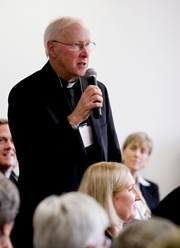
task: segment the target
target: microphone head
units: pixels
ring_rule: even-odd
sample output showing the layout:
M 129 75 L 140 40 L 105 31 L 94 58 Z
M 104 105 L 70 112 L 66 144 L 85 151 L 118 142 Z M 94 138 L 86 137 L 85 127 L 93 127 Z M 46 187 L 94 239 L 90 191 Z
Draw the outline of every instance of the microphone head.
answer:
M 97 77 L 97 72 L 92 68 L 90 68 L 86 70 L 85 77 L 88 77 L 86 78 L 91 77 L 93 77 L 91 76 L 96 77 Z

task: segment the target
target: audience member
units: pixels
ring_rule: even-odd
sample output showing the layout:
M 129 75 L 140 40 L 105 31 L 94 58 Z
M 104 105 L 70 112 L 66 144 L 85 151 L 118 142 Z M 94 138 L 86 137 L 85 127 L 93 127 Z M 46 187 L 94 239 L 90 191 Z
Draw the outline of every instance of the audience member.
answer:
M 113 240 L 111 248 L 148 248 L 148 247 L 151 243 L 152 242 L 157 239 L 162 239 L 168 235 L 169 235 L 175 231 L 177 231 L 177 226 L 172 222 L 166 219 L 152 217 L 151 219 L 147 220 L 135 220 L 130 223 L 126 224 L 126 225 L 116 238 Z
M 33 218 L 33 222 L 34 234 L 33 238 L 34 248 L 96 248 L 109 247 L 112 242 L 105 237 L 105 231 L 109 224 L 108 218 L 107 214 L 100 204 L 91 197 L 85 194 L 78 192 L 69 192 L 59 196 L 55 195 L 52 195 L 46 198 L 36 207 Z
M 153 214 L 153 215 L 158 216 L 165 218 L 166 218 L 172 221 L 178 225 L 180 225 L 180 200 L 179 202 L 180 196 L 180 186 L 179 186 L 174 189 L 161 200 L 156 208 L 154 209 Z
M 19 192 L 15 184 L 8 179 L 6 178 L 4 174 L 0 172 L 0 248 L 12 248 L 12 246 L 10 238 L 11 231 L 13 227 L 15 218 L 16 218 L 19 208 L 20 203 L 20 199 Z
M 22 203 L 15 227 L 16 232 L 14 243 L 14 248 L 21 248 L 25 246 L 22 240 L 22 231 L 26 241 L 26 246 L 32 247 L 32 217 L 34 209 L 41 200 L 52 194 L 60 194 L 65 192 L 77 190 L 82 176 L 85 170 L 90 164 L 104 160 L 121 162 L 121 154 L 107 90 L 104 84 L 98 81 L 98 86 L 88 84 L 87 76 L 84 76 L 88 67 L 90 53 L 95 44 L 91 39 L 89 30 L 85 24 L 79 19 L 72 17 L 62 17 L 54 21 L 48 25 L 44 33 L 44 44 L 46 53 L 48 60 L 44 67 L 16 84 L 10 91 L 8 99 L 8 114 L 9 124 L 16 150 L 20 168 L 20 174 L 18 183 Z M 94 118 L 92 109 L 101 108 L 102 116 L 99 118 Z
M 123 223 L 129 222 L 135 218 L 137 209 L 136 205 L 136 201 L 140 200 L 139 194 L 136 191 L 134 178 L 132 176 L 128 167 L 120 163 L 114 162 L 101 162 L 90 165 L 86 170 L 83 176 L 80 184 L 79 191 L 87 194 L 91 196 L 97 200 L 104 208 L 108 214 L 110 222 L 110 225 L 106 231 L 106 235 L 112 239 L 112 238 L 116 237 L 123 226 Z
M 8 121 L 7 119 L 0 119 L 0 172 L 2 172 L 5 176 L 11 180 L 16 184 L 17 184 L 19 173 L 19 168 L 17 159 L 16 155 L 16 151 L 14 145 L 10 131 Z
M 140 219 L 148 219 L 151 215 L 151 213 L 157 205 L 159 201 L 160 196 L 159 195 L 159 188 L 157 184 L 151 181 L 146 179 L 141 175 L 141 171 L 147 164 L 149 160 L 149 158 L 152 152 L 153 145 L 152 141 L 145 132 L 136 132 L 129 135 L 124 142 L 123 146 L 122 147 L 122 155 L 123 163 L 128 166 L 135 180 L 135 181 L 143 196 L 142 201 L 144 208 L 143 212 L 139 211 L 139 215 Z
M 171 233 L 165 237 L 155 240 L 149 244 L 148 248 L 180 248 L 180 232 L 179 227 L 177 231 L 176 229 L 173 233 Z

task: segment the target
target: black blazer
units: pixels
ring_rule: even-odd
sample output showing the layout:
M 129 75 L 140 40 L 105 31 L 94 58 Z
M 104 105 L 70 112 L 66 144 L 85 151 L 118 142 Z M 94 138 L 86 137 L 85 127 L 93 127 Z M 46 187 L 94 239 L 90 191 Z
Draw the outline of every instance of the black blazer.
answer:
M 180 196 L 180 186 L 179 186 L 173 190 L 166 196 L 160 201 L 158 205 L 153 212 L 153 215 L 161 217 L 166 218 L 174 222 L 175 224 L 180 225 L 180 200 L 179 202 Z
M 9 94 L 8 101 L 8 114 L 9 126 L 16 149 L 20 170 L 18 185 L 21 197 L 21 203 L 20 216 L 24 213 L 27 219 L 27 214 L 30 222 L 35 206 L 45 197 L 52 194 L 59 194 L 70 191 L 77 190 L 79 183 L 84 172 L 89 165 L 88 157 L 85 149 L 83 145 L 79 130 L 74 131 L 68 122 L 67 117 L 71 112 L 70 108 L 61 86 L 57 75 L 48 61 L 43 68 L 24 79 L 12 88 Z M 105 86 L 100 81 L 98 83 L 103 95 L 102 117 L 95 120 L 91 114 L 90 119 L 96 147 L 96 162 L 101 161 L 114 161 L 121 162 L 121 154 L 118 140 L 115 128 L 107 90 Z M 88 85 L 87 78 L 80 77 L 83 87 L 83 91 Z M 22 223 L 22 233 L 26 228 Z
M 149 186 L 145 186 L 141 184 L 140 185 L 140 189 L 147 203 L 147 204 L 149 207 L 151 211 L 152 212 L 158 204 L 159 202 L 159 188 L 157 184 L 153 182 L 146 179 L 145 180 L 151 184 Z

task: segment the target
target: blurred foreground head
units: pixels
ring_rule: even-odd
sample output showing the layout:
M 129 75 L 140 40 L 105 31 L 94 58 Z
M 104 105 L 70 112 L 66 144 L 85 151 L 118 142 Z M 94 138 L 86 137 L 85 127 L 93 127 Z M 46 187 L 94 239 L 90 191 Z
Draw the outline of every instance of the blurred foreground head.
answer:
M 14 224 L 15 219 L 19 210 L 20 203 L 20 199 L 19 192 L 15 184 L 7 178 L 6 178 L 4 174 L 0 172 L 0 247 L 11 247 L 11 243 L 9 238 Z
M 148 247 L 149 248 L 180 248 L 180 230 L 178 227 L 178 230 L 173 232 L 174 233 L 170 232 L 170 234 L 165 237 L 158 239 L 151 243 L 150 244 Z
M 148 248 L 148 244 L 149 245 L 155 240 L 160 238 L 162 239 L 168 235 L 175 232 L 177 230 L 177 226 L 172 222 L 166 219 L 152 217 L 151 219 L 147 220 L 134 220 L 133 222 L 126 224 L 126 225 L 122 231 L 114 241 L 113 240 L 112 248 L 128 248 L 126 247 L 133 248 Z
M 91 197 L 83 193 L 77 192 L 70 192 L 59 196 L 55 195 L 50 196 L 44 199 L 37 207 L 34 213 L 33 220 L 34 235 L 33 240 L 35 248 L 86 248 L 88 247 L 95 248 L 108 247 L 103 245 L 106 244 L 105 231 L 109 224 L 108 218 L 106 213 L 102 206 Z

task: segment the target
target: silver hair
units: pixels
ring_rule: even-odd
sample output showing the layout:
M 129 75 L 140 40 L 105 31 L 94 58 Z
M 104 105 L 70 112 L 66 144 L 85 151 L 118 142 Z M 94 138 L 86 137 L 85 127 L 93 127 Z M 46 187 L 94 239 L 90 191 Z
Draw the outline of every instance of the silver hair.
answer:
M 35 248 L 65 248 L 84 248 L 90 245 L 96 248 L 101 247 L 104 237 L 104 233 L 107 228 L 109 224 L 109 221 L 106 213 L 102 206 L 93 198 L 83 193 L 79 192 L 70 192 L 59 196 L 55 195 L 52 195 L 46 198 L 36 207 L 33 218 L 33 226 L 34 230 L 33 243 Z
M 3 225 L 10 223 L 13 223 L 19 210 L 20 202 L 20 197 L 18 189 L 16 185 L 11 181 L 7 178 L 6 178 L 4 174 L 0 172 L 0 230 L 2 230 Z M 2 235 L 0 231 L 0 236 Z
M 83 24 L 83 21 L 80 19 L 75 17 L 65 16 L 63 17 L 61 17 L 54 20 L 46 27 L 44 34 L 44 44 L 46 56 L 48 57 L 48 51 L 47 44 L 49 40 L 53 40 L 57 39 L 57 35 L 60 35 L 62 30 L 66 27 L 69 26 L 74 23 L 79 23 Z

